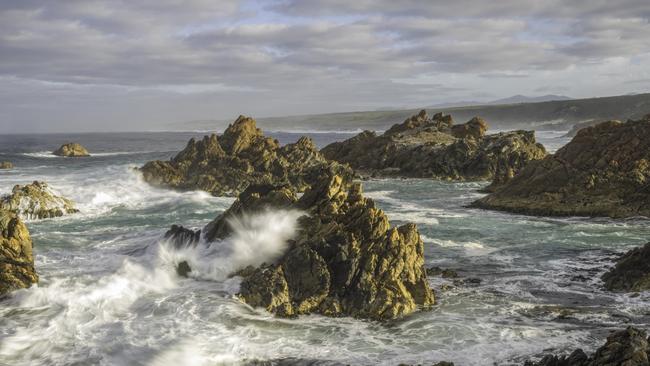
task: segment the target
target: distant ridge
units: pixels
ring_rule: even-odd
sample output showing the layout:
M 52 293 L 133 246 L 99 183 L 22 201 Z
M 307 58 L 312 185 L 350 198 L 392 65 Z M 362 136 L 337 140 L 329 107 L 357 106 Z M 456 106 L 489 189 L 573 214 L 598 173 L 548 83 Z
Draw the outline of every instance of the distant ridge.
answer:
M 549 94 L 549 95 L 538 96 L 532 97 L 521 95 L 517 95 L 506 98 L 500 99 L 487 103 L 493 105 L 511 104 L 524 103 L 535 103 L 553 101 L 561 101 L 572 100 L 573 98 L 566 96 Z
M 425 107 L 430 114 L 441 112 L 450 114 L 457 122 L 464 122 L 475 116 L 480 116 L 486 119 L 492 130 L 497 129 L 545 129 L 568 130 L 577 122 L 616 119 L 622 120 L 639 119 L 650 112 L 650 93 L 579 99 L 557 100 L 534 102 L 514 102 L 518 96 L 506 99 L 511 103 L 449 107 Z M 406 118 L 416 113 L 421 108 L 413 109 L 349 112 L 309 115 L 299 115 L 280 117 L 257 118 L 258 126 L 265 130 L 284 131 L 342 131 L 369 130 L 385 130 L 394 124 L 403 122 Z M 185 129 L 219 130 L 226 127 L 212 123 L 208 125 L 191 123 L 177 124 L 177 127 Z M 543 96 L 534 98 L 561 98 L 564 96 Z

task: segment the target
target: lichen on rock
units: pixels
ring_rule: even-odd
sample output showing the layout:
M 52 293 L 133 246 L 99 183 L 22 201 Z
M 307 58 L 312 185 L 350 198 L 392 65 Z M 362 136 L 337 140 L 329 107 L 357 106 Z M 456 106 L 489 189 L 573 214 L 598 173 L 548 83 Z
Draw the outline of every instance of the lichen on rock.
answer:
M 146 163 L 141 169 L 145 181 L 158 186 L 182 190 L 204 190 L 216 196 L 236 196 L 251 184 L 290 184 L 299 191 L 303 191 L 310 185 L 305 180 L 310 170 L 328 164 L 327 160 L 319 153 L 312 140 L 306 137 L 300 138 L 296 143 L 280 146 L 277 140 L 264 136 L 261 130 L 257 128 L 255 120 L 249 117 L 241 116 L 228 127 L 221 136 L 213 134 L 200 140 L 191 139 L 185 148 L 169 161 L 154 161 Z
M 13 290 L 30 287 L 33 284 L 38 282 L 38 277 L 35 271 L 34 264 L 32 241 L 28 229 L 16 214 L 12 212 L 0 209 L 0 296 Z
M 67 198 L 63 197 L 46 183 L 37 181 L 23 186 L 19 185 L 14 186 L 11 193 L 0 197 L 0 209 L 14 212 L 25 219 L 40 219 L 57 217 L 78 212 L 73 202 Z
M 65 157 L 86 157 L 90 156 L 90 155 L 87 149 L 81 145 L 77 143 L 66 143 L 53 152 L 54 155 Z
M 568 216 L 607 216 L 616 218 L 640 216 L 650 217 L 650 115 L 641 120 L 622 123 L 617 121 L 604 122 L 595 126 L 581 129 L 569 143 L 552 155 L 540 160 L 532 162 L 511 180 L 498 187 L 495 192 L 473 203 L 475 207 L 537 215 Z
M 494 180 L 493 187 L 508 180 L 531 161 L 542 158 L 547 154 L 542 145 L 537 143 L 533 131 L 512 131 L 490 135 L 486 135 L 488 125 L 483 119 L 476 117 L 464 124 L 455 125 L 451 116 L 438 113 L 431 118 L 423 110 L 400 124 L 396 124 L 380 136 L 371 131 L 366 131 L 345 141 L 333 143 L 320 150 L 327 158 L 349 164 L 362 175 L 430 178 L 446 180 Z

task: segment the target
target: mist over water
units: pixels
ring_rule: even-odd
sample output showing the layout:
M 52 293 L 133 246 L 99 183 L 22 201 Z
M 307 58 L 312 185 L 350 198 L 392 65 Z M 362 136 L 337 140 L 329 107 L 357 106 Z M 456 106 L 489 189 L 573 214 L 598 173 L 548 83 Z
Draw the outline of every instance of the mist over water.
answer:
M 168 159 L 194 135 L 186 133 L 0 136 L 0 159 L 15 162 L 15 170 L 0 171 L 0 193 L 9 192 L 14 185 L 42 179 L 76 203 L 81 213 L 53 220 L 29 221 L 40 285 L 16 292 L 0 302 L 0 365 L 199 365 L 242 364 L 255 360 L 291 359 L 298 364 L 316 359 L 321 364 L 367 364 L 430 363 L 441 360 L 454 361 L 457 365 L 520 364 L 523 359 L 547 350 L 577 347 L 592 351 L 610 330 L 634 324 L 647 328 L 650 296 L 644 293 L 635 298 L 601 291 L 599 278 L 617 254 L 648 241 L 650 230 L 647 219 L 624 220 L 532 217 L 464 208 L 486 182 L 449 183 L 424 180 L 375 180 L 364 182 L 364 190 L 387 213 L 392 224 L 416 222 L 424 239 L 426 265 L 456 269 L 462 278 L 479 278 L 479 284 L 454 284 L 452 279 L 430 278 L 439 303 L 431 310 L 383 324 L 352 319 L 305 316 L 292 320 L 276 318 L 260 309 L 253 309 L 236 299 L 240 279 L 227 277 L 233 270 L 274 260 L 283 250 L 301 213 L 294 211 L 267 211 L 233 220 L 234 235 L 220 242 L 177 250 L 162 238 L 172 223 L 200 229 L 231 205 L 233 198 L 213 197 L 203 192 L 176 192 L 154 188 L 142 182 L 134 168 L 152 159 Z M 95 156 L 82 159 L 51 158 L 46 152 L 69 140 L 84 143 Z M 559 132 L 538 132 L 538 138 L 551 152 L 566 143 Z M 192 268 L 189 279 L 177 276 L 174 264 L 186 259 Z M 318 134 L 318 145 L 348 136 L 337 134 Z M 281 142 L 297 141 L 298 135 L 275 134 Z

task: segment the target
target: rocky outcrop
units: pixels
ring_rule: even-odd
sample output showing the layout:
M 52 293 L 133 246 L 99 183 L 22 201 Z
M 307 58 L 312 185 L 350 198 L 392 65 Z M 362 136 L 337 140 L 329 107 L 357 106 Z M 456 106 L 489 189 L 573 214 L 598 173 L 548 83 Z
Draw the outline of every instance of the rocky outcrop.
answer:
M 77 143 L 66 143 L 52 153 L 55 155 L 65 157 L 86 157 L 90 156 L 90 155 L 87 149 L 81 145 Z
M 253 307 L 261 307 L 280 316 L 290 317 L 302 314 L 317 313 L 329 316 L 348 316 L 380 320 L 397 318 L 434 303 L 434 295 L 428 284 L 424 264 L 423 244 L 415 224 L 391 227 L 386 216 L 371 199 L 363 197 L 360 183 L 353 183 L 351 172 L 335 164 L 319 169 L 311 188 L 299 198 L 294 186 L 251 185 L 240 195 L 231 207 L 204 228 L 204 237 L 208 242 L 227 238 L 232 230 L 230 223 L 233 218 L 267 209 L 294 209 L 305 213 L 298 220 L 298 233 L 290 240 L 288 249 L 276 262 L 239 270 L 237 274 L 244 276 L 238 297 Z
M 439 113 L 430 118 L 424 110 L 408 119 L 404 123 L 395 125 L 380 136 L 369 130 L 345 141 L 333 143 L 320 150 L 327 158 L 349 164 L 361 174 L 375 176 L 392 176 L 430 178 L 448 180 L 494 180 L 494 187 L 508 180 L 531 161 L 543 158 L 547 153 L 541 144 L 536 143 L 533 131 L 512 131 L 486 136 L 487 123 L 477 116 L 465 124 L 455 125 L 450 116 Z
M 632 249 L 623 255 L 616 263 L 614 267 L 602 276 L 606 288 L 611 291 L 632 292 L 645 291 L 650 290 L 650 243 L 644 244 L 644 246 Z
M 57 217 L 78 212 L 73 202 L 66 198 L 61 196 L 44 182 L 36 181 L 32 183 L 24 186 L 18 185 L 14 186 L 11 194 L 0 197 L 0 209 L 14 212 L 25 219 L 40 219 Z
M 33 284 L 38 282 L 38 277 L 34 268 L 34 260 L 32 250 L 32 243 L 28 229 L 15 213 L 0 209 L 0 296 L 13 290 L 30 287 Z
M 3 161 L 5 162 L 0 162 L 0 169 L 10 169 L 14 168 L 14 165 L 10 162 L 9 162 Z
M 500 187 L 493 193 L 473 203 L 473 207 L 501 210 L 534 215 L 573 216 L 607 216 L 617 218 L 639 216 L 650 216 L 650 115 L 641 120 L 623 123 L 611 121 L 580 130 L 572 141 L 552 155 L 542 160 L 532 162 L 515 177 Z
M 637 329 L 629 326 L 627 329 L 614 332 L 607 339 L 606 344 L 601 347 L 591 356 L 587 356 L 582 350 L 578 349 L 566 356 L 547 355 L 537 362 L 527 361 L 523 366 L 634 366 L 646 366 L 650 365 L 648 354 L 650 351 L 646 332 Z
M 275 185 L 290 184 L 299 191 L 303 191 L 309 187 L 308 177 L 312 170 L 328 164 L 327 160 L 319 153 L 312 140 L 306 137 L 300 138 L 296 143 L 280 146 L 278 141 L 264 136 L 261 130 L 257 128 L 255 120 L 241 115 L 234 123 L 230 125 L 221 136 L 214 135 L 206 136 L 201 140 L 191 139 L 184 150 L 169 161 L 150 161 L 141 168 L 144 179 L 154 185 L 182 190 L 204 190 L 216 196 L 236 196 L 251 184 L 271 184 Z
M 563 137 L 568 137 L 572 138 L 575 137 L 580 130 L 585 128 L 594 126 L 599 124 L 603 122 L 599 120 L 595 121 L 589 121 L 581 122 L 574 124 L 571 128 Z M 621 122 L 617 120 L 616 120 L 612 120 L 608 122 Z

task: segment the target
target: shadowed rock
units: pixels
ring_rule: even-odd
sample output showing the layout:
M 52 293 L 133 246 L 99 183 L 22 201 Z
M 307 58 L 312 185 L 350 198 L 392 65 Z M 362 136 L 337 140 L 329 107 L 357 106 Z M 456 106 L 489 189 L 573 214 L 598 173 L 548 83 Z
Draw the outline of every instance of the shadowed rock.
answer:
M 547 355 L 538 362 L 527 361 L 523 366 L 646 366 L 650 365 L 648 358 L 648 351 L 650 351 L 648 345 L 647 336 L 645 332 L 629 326 L 627 329 L 614 332 L 608 337 L 605 345 L 601 347 L 591 356 L 587 356 L 582 350 L 578 349 L 568 356 Z
M 329 316 L 340 316 L 344 315 L 381 320 L 397 318 L 434 303 L 433 291 L 428 286 L 424 265 L 423 244 L 415 225 L 409 224 L 398 227 L 391 227 L 386 216 L 371 199 L 363 197 L 360 183 L 352 183 L 352 175 L 348 170 L 338 171 L 335 164 L 319 171 L 312 187 L 299 198 L 293 186 L 252 185 L 242 192 L 230 208 L 204 228 L 205 240 L 212 241 L 226 238 L 233 232 L 228 221 L 246 213 L 252 213 L 265 209 L 296 209 L 306 213 L 298 221 L 298 233 L 290 242 L 288 251 L 277 262 L 248 268 L 236 273 L 243 276 L 239 296 L 244 301 L 254 307 L 262 307 L 280 316 L 290 317 L 302 314 L 317 313 Z
M 169 240 L 176 248 L 181 248 L 189 246 L 195 246 L 200 240 L 201 234 L 201 230 L 191 230 L 178 225 L 172 225 L 170 229 L 165 233 L 164 238 Z
M 18 185 L 14 186 L 11 194 L 0 197 L 0 209 L 11 211 L 16 213 L 22 217 L 28 219 L 40 219 L 57 217 L 78 212 L 71 200 L 61 196 L 44 182 L 36 181 L 32 183 L 24 186 Z
M 326 165 L 328 161 L 317 150 L 311 139 L 303 136 L 295 143 L 280 147 L 278 141 L 264 136 L 261 130 L 257 128 L 255 120 L 249 117 L 240 116 L 233 124 L 229 125 L 221 136 L 214 135 L 206 136 L 201 140 L 191 139 L 185 148 L 169 161 L 152 161 L 144 165 L 141 169 L 145 180 L 154 185 L 182 190 L 204 190 L 216 196 L 236 196 L 251 184 L 290 184 L 299 191 L 303 191 L 309 187 L 307 179 L 310 170 Z
M 38 282 L 38 277 L 35 271 L 33 258 L 31 237 L 27 228 L 15 213 L 0 209 L 0 296 L 13 290 L 30 287 L 33 284 Z
M 87 149 L 81 145 L 77 143 L 66 143 L 58 149 L 53 152 L 54 155 L 66 157 L 86 157 L 90 156 L 90 155 Z
M 622 256 L 616 263 L 615 267 L 603 275 L 603 280 L 607 289 L 611 291 L 634 292 L 650 290 L 650 243 L 644 244 L 644 246 L 632 249 Z
M 543 158 L 546 154 L 542 145 L 536 143 L 533 131 L 514 131 L 485 136 L 488 126 L 483 119 L 476 117 L 464 124 L 454 125 L 450 116 L 439 113 L 430 118 L 424 110 L 408 119 L 404 123 L 395 125 L 380 136 L 369 130 L 345 141 L 333 143 L 320 150 L 327 158 L 349 164 L 360 173 L 375 176 L 390 176 L 430 178 L 448 180 L 494 180 L 494 185 L 503 183 L 511 178 L 530 161 Z
M 623 123 L 614 121 L 605 122 L 593 127 L 581 129 L 572 141 L 552 155 L 542 160 L 532 162 L 515 177 L 491 194 L 473 203 L 475 207 L 508 211 L 533 215 L 574 216 L 608 216 L 617 218 L 639 216 L 650 216 L 650 115 L 641 120 Z

